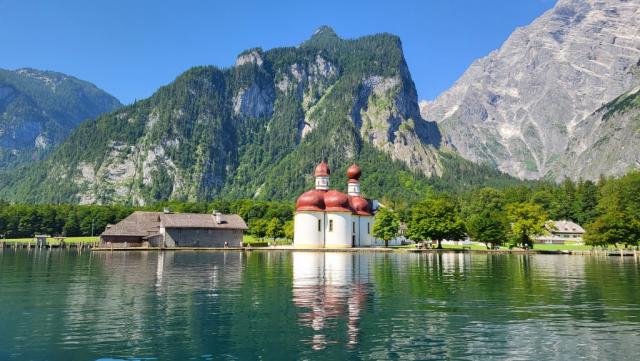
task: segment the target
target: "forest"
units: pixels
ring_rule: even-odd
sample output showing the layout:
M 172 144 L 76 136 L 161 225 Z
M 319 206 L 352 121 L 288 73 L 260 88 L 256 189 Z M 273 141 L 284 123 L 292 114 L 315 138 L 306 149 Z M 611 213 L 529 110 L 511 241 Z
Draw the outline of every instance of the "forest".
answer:
M 469 238 L 492 246 L 505 245 L 532 247 L 534 237 L 544 233 L 547 220 L 571 220 L 586 228 L 585 243 L 595 246 L 616 245 L 637 246 L 640 240 L 640 172 L 635 171 L 620 178 L 601 178 L 598 182 L 586 181 L 573 182 L 567 179 L 560 184 L 538 181 L 500 187 L 480 187 L 458 191 L 431 191 L 412 202 L 382 199 L 383 207 L 377 218 L 373 231 L 382 239 L 398 236 L 399 224 L 407 224 L 407 237 L 417 241 L 429 240 L 437 241 Z M 160 211 L 167 207 L 176 212 L 209 213 L 215 210 L 225 213 L 238 213 L 249 225 L 249 234 L 257 238 L 292 238 L 293 226 L 294 202 L 245 200 L 216 200 L 196 203 L 192 202 L 166 201 L 143 207 L 133 207 L 118 205 L 29 205 L 0 202 L 0 238 L 21 238 L 41 234 L 72 236 L 97 236 L 110 224 L 115 224 L 135 210 Z

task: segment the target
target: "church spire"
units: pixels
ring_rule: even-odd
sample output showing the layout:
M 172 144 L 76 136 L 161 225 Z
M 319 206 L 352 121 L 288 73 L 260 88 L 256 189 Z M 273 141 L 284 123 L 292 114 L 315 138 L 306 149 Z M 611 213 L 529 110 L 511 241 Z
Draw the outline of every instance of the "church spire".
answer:
M 327 163 L 323 160 L 315 169 L 314 175 L 315 179 L 315 190 L 329 190 L 329 183 L 330 169 Z
M 360 167 L 356 164 L 352 164 L 347 171 L 347 175 L 349 179 L 348 182 L 348 196 L 360 196 L 360 184 L 359 179 L 361 175 L 361 171 Z

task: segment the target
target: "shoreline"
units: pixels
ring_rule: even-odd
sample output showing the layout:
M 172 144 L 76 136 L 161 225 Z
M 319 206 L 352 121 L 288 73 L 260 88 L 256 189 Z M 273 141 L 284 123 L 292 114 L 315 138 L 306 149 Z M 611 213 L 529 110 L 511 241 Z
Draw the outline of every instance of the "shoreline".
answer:
M 299 248 L 293 247 L 282 246 L 278 247 L 237 247 L 231 248 L 209 247 L 177 247 L 169 248 L 147 247 L 99 247 L 89 249 L 97 252 L 128 251 L 175 251 L 182 252 L 186 251 L 197 252 L 236 251 L 256 252 L 275 251 L 304 252 L 335 252 L 358 253 L 437 253 L 504 254 L 531 254 L 554 255 L 578 255 L 632 257 L 640 257 L 640 252 L 629 250 L 625 251 L 595 250 L 518 250 L 495 250 L 463 249 L 422 249 L 400 248 L 369 247 L 343 248 Z
M 169 247 L 165 248 L 155 247 L 93 247 L 87 244 L 65 244 L 62 248 L 58 245 L 50 245 L 39 247 L 32 243 L 6 243 L 0 242 L 0 253 L 5 249 L 49 250 L 56 249 L 75 249 L 79 251 L 112 252 L 170 251 L 185 252 L 209 252 L 230 251 L 257 252 L 274 251 L 305 252 L 336 252 L 359 253 L 462 253 L 489 254 L 526 254 L 561 255 L 604 256 L 631 257 L 640 258 L 640 251 L 636 250 L 613 249 L 603 250 L 562 250 L 534 249 L 529 250 L 519 249 L 475 249 L 447 248 L 439 249 L 435 248 L 427 249 L 384 247 L 326 248 L 300 248 L 289 246 L 245 247 Z

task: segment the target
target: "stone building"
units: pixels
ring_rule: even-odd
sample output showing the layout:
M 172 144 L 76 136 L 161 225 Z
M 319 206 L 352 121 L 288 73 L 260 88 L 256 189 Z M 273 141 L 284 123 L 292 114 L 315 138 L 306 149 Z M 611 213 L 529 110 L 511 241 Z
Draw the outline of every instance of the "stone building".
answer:
M 248 226 L 240 216 L 232 214 L 227 215 L 215 212 L 211 214 L 175 213 L 167 212 L 150 212 L 136 211 L 117 224 L 109 226 L 101 235 L 101 242 L 105 245 L 123 246 L 136 247 L 146 246 L 151 247 L 225 247 L 241 247 L 244 233 Z
M 323 160 L 315 169 L 315 188 L 304 193 L 299 197 L 296 203 L 296 213 L 294 219 L 294 246 L 301 248 L 336 248 L 369 247 L 374 245 L 373 229 L 374 213 L 374 202 L 361 196 L 359 179 L 361 175 L 361 170 L 356 164 L 350 166 L 347 172 L 348 180 L 347 184 L 348 194 L 329 189 L 330 168 Z

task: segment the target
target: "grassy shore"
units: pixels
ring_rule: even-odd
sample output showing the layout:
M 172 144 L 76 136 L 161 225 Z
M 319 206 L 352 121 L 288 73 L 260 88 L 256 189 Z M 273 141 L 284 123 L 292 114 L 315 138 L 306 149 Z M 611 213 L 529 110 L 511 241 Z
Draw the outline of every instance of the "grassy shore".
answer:
M 85 243 L 89 244 L 94 243 L 99 241 L 99 237 L 68 237 L 63 240 L 68 244 L 71 243 Z M 4 242 L 8 244 L 19 243 L 35 243 L 36 242 L 35 238 L 17 238 L 15 239 L 0 239 L 0 242 Z M 60 244 L 58 240 L 54 238 L 47 238 L 47 244 L 56 245 Z
M 589 251 L 595 249 L 591 246 L 586 245 L 568 244 L 561 245 L 559 244 L 534 244 L 533 250 L 554 251 Z M 443 249 L 459 249 L 482 250 L 487 250 L 487 248 L 483 245 L 474 244 L 469 246 L 458 245 L 452 244 L 443 244 Z M 407 249 L 415 248 L 415 245 L 406 245 L 404 246 L 395 246 L 390 248 L 409 248 Z M 613 246 L 609 246 L 608 250 L 617 250 L 621 249 Z M 508 250 L 510 249 L 504 246 L 499 248 L 499 250 Z M 603 248 L 595 248 L 601 250 Z
M 554 244 L 535 244 L 533 249 L 547 251 L 589 251 L 595 249 L 591 246 L 572 244 L 566 244 L 562 245 Z M 488 250 L 484 245 L 474 244 L 467 246 L 452 244 L 442 244 L 444 250 L 449 249 L 454 250 L 459 249 L 482 250 Z M 90 244 L 99 242 L 99 237 L 69 237 L 65 238 L 65 243 L 81 243 Z M 262 239 L 256 238 L 250 235 L 244 235 L 243 239 L 243 243 L 257 246 L 261 246 L 267 243 L 274 243 L 269 239 Z M 30 242 L 35 244 L 35 238 L 18 238 L 14 239 L 0 239 L 0 242 L 4 242 L 8 244 L 16 243 L 21 244 Z M 410 249 L 415 248 L 415 245 L 394 246 L 388 247 L 394 249 Z M 291 240 L 279 239 L 276 242 L 277 245 L 291 245 Z M 54 238 L 47 238 L 47 244 L 56 245 L 60 242 Z M 609 251 L 621 250 L 613 246 L 608 246 Z M 500 247 L 499 250 L 508 250 L 508 247 Z M 602 250 L 601 247 L 596 249 Z

